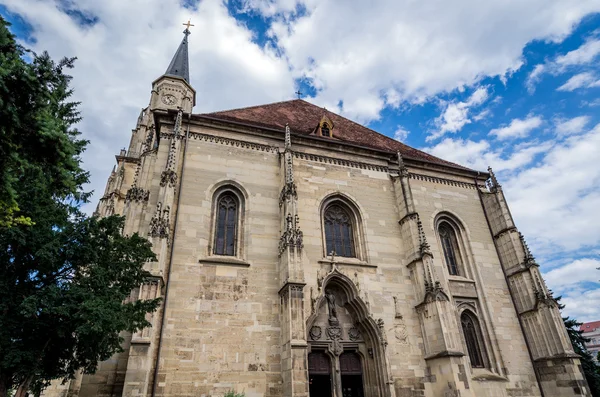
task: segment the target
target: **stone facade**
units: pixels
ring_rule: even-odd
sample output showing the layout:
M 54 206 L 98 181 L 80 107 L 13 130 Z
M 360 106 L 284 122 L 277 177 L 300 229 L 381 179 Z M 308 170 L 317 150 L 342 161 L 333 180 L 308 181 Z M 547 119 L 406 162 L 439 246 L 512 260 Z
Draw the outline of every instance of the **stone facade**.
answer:
M 501 188 L 492 172 L 482 173 L 449 164 L 406 147 L 390 148 L 355 144 L 345 133 L 341 117 L 301 101 L 291 101 L 283 116 L 295 121 L 294 105 L 314 112 L 313 133 L 303 134 L 289 127 L 277 128 L 249 120 L 245 123 L 214 115 L 193 115 L 195 92 L 185 79 L 168 75 L 154 81 L 150 106 L 141 112 L 128 149 L 120 153 L 96 213 L 102 217 L 115 213 L 126 215 L 125 233 L 138 232 L 152 241 L 158 260 L 146 266 L 154 277 L 131 294 L 136 300 L 163 296 L 163 308 L 149 317 L 153 327 L 125 336 L 124 352 L 101 364 L 95 375 L 81 375 L 66 385 L 53 385 L 45 395 L 78 396 L 219 396 L 232 389 L 249 397 L 322 395 L 396 397 L 590 396 L 576 356 L 573 352 L 557 308 L 524 241 L 513 222 Z M 333 204 L 345 209 L 351 231 L 352 255 L 342 256 L 328 250 L 324 214 Z M 237 203 L 232 254 L 218 255 L 219 202 L 226 193 Z M 454 235 L 449 241 L 440 235 L 442 224 Z M 384 138 L 360 126 L 373 140 Z

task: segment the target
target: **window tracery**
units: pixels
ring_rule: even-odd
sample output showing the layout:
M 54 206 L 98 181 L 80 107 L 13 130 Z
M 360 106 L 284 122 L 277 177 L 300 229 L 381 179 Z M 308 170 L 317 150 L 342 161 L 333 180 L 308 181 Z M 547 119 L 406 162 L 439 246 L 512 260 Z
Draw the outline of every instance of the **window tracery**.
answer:
M 327 207 L 324 214 L 324 222 L 326 246 L 327 253 L 335 253 L 335 255 L 345 257 L 355 257 L 354 234 L 352 218 L 349 211 L 339 204 L 335 203 Z
M 481 331 L 478 320 L 473 314 L 466 310 L 461 314 L 461 323 L 464 337 L 472 368 L 485 368 L 485 363 L 484 358 L 485 354 L 483 348 L 483 341 L 481 337 Z
M 232 256 L 236 255 L 236 247 L 239 203 L 236 196 L 229 192 L 225 192 L 218 199 L 216 209 L 216 219 L 214 243 L 214 254 Z
M 461 275 L 461 258 L 456 234 L 454 230 L 447 222 L 442 222 L 438 228 L 438 232 L 440 239 L 445 261 L 450 275 Z

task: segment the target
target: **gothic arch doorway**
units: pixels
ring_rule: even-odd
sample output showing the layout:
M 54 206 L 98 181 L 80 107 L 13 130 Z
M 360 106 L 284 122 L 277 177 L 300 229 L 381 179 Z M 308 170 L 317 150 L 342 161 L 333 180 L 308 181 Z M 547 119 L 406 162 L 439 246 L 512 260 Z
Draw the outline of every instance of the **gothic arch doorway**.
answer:
M 334 268 L 320 283 L 319 295 L 312 303 L 312 313 L 307 322 L 309 349 L 308 359 L 309 379 L 310 397 L 389 397 L 391 393 L 387 382 L 388 376 L 385 353 L 385 336 L 381 328 L 383 324 L 377 322 L 371 317 L 367 306 L 361 298 L 355 284 L 347 277 Z M 326 387 L 325 376 L 328 377 L 330 388 Z M 323 368 L 329 364 L 328 372 Z

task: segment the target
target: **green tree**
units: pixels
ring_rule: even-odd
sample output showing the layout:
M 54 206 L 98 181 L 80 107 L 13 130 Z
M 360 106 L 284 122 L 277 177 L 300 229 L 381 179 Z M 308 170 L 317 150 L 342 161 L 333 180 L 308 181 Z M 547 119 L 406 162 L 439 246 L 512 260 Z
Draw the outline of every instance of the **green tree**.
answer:
M 4 20 L 0 19 L 0 397 L 4 397 L 11 388 L 21 397 L 29 390 L 39 393 L 51 380 L 72 377 L 79 369 L 92 373 L 100 362 L 121 349 L 121 332 L 137 330 L 149 325 L 145 316 L 157 308 L 160 300 L 138 301 L 128 299 L 132 291 L 146 281 L 149 275 L 143 267 L 146 262 L 155 260 L 149 241 L 137 235 L 124 237 L 121 233 L 125 219 L 117 216 L 102 219 L 86 217 L 78 208 L 90 196 L 81 188 L 88 180 L 88 174 L 81 167 L 80 156 L 87 143 L 73 126 L 80 119 L 76 103 L 70 102 L 69 76 L 63 72 L 73 66 L 73 58 L 54 63 L 46 53 L 41 55 L 31 54 L 31 62 L 24 61 L 25 50 L 16 44 Z

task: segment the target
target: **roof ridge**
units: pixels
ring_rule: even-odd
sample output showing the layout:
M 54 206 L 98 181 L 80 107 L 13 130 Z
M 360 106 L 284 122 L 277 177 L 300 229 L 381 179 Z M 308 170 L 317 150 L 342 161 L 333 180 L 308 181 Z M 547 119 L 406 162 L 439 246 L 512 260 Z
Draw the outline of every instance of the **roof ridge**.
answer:
M 203 113 L 198 113 L 195 115 L 211 115 L 225 113 L 233 111 L 247 110 L 249 109 L 258 108 L 280 104 L 288 102 L 300 101 L 303 102 L 316 106 L 316 105 L 311 104 L 311 103 L 300 98 L 293 98 L 295 99 L 291 99 L 274 102 L 260 105 L 255 105 L 237 108 L 232 108 L 213 112 Z

